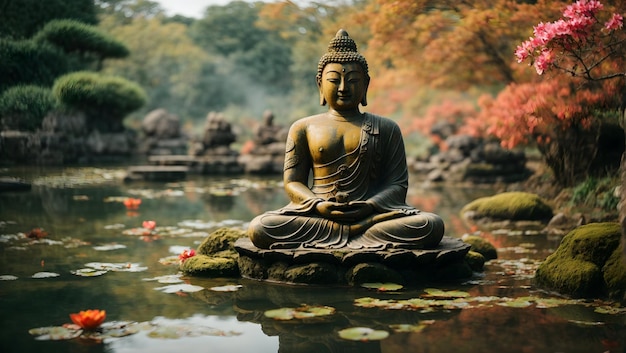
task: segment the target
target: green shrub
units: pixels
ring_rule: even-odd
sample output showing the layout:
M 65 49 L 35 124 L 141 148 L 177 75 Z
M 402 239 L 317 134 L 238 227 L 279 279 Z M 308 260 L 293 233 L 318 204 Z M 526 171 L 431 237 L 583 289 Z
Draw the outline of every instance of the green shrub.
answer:
M 75 20 L 55 20 L 47 23 L 37 34 L 33 39 L 37 42 L 48 42 L 60 48 L 67 53 L 80 53 L 78 54 L 90 53 L 98 58 L 105 58 L 109 57 L 118 58 L 122 58 L 129 55 L 129 51 L 126 46 L 117 40 L 93 26 L 85 24 Z
M 68 72 L 69 66 L 66 55 L 58 49 L 49 44 L 43 43 L 37 44 L 32 41 L 12 41 L 0 39 L 0 93 L 9 87 L 20 85 L 52 86 L 55 78 Z
M 55 108 L 57 102 L 49 88 L 30 85 L 25 86 L 15 86 L 8 89 L 0 95 L 0 117 L 3 129 L 11 129 L 23 131 L 33 131 L 40 127 L 42 121 L 46 114 Z
M 128 114 L 144 105 L 147 100 L 146 92 L 138 85 L 121 77 L 105 75 L 84 71 L 71 73 L 58 78 L 53 87 L 54 96 L 67 107 L 83 111 L 90 116 L 122 119 Z

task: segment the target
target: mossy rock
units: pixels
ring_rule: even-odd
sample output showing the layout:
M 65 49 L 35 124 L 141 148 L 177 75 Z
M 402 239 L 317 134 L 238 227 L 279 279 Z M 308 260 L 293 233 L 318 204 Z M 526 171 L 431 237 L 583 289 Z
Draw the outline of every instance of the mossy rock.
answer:
M 199 254 L 186 259 L 180 266 L 180 270 L 187 275 L 207 277 L 213 278 L 226 277 L 239 277 L 239 270 L 237 260 L 231 257 L 220 257 Z
M 478 252 L 470 250 L 466 255 L 465 258 L 466 263 L 467 263 L 472 270 L 473 271 L 478 272 L 482 272 L 484 269 L 484 265 L 486 261 L 486 259 L 484 255 Z
M 593 223 L 581 226 L 568 233 L 563 239 L 557 250 L 546 259 L 538 268 L 535 274 L 534 282 L 537 286 L 575 297 L 594 298 L 608 297 L 612 299 L 623 300 L 626 283 L 625 267 L 620 258 L 619 241 L 621 230 L 619 224 L 614 222 L 606 222 L 604 223 Z
M 622 253 L 623 244 L 613 251 L 603 268 L 603 275 L 609 297 L 621 301 L 622 303 L 626 303 L 626 260 Z
M 284 280 L 293 283 L 316 284 L 333 284 L 338 282 L 337 275 L 338 272 L 336 267 L 330 264 L 324 263 L 311 263 L 307 264 L 299 265 L 289 267 L 284 273 Z
M 463 242 L 471 245 L 470 251 L 475 252 L 480 254 L 485 258 L 482 260 L 488 260 L 497 259 L 498 255 L 497 254 L 497 250 L 494 245 L 493 245 L 482 237 L 473 235 L 472 235 L 462 237 Z
M 350 285 L 359 285 L 365 283 L 376 283 L 374 282 L 405 284 L 405 281 L 401 274 L 390 268 L 379 263 L 360 263 L 348 269 L 348 270 L 345 276 L 347 281 Z
M 542 198 L 535 194 L 523 192 L 505 192 L 493 196 L 480 198 L 473 201 L 464 206 L 461 210 L 461 214 L 463 218 L 479 219 L 480 218 L 487 218 L 499 220 L 533 220 L 548 221 L 553 215 L 552 207 L 545 202 Z
M 237 239 L 248 236 L 243 230 L 225 227 L 218 229 L 205 238 L 203 242 L 199 246 L 197 250 L 198 254 L 209 255 L 214 254 L 226 250 L 230 250 L 235 251 L 234 244 Z

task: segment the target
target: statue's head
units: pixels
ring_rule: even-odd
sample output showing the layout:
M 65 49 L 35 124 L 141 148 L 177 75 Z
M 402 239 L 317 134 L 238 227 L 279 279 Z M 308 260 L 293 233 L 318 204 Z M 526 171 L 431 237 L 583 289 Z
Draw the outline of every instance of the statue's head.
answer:
M 364 77 L 364 93 L 361 101 L 361 105 L 366 106 L 367 104 L 366 94 L 370 79 L 367 61 L 360 53 L 358 53 L 356 44 L 353 39 L 349 37 L 348 33 L 341 28 L 330 42 L 328 46 L 328 51 L 320 59 L 318 63 L 318 68 L 316 77 L 317 85 L 321 88 L 322 77 L 326 66 L 331 63 L 342 64 L 357 64 L 362 70 Z M 320 104 L 325 105 L 326 101 L 320 89 Z

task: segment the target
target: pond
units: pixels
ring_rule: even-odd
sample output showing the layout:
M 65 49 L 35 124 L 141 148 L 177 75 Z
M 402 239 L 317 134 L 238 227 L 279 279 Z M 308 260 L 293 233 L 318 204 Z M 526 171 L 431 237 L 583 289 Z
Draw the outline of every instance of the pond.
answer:
M 145 352 L 200 351 L 223 352 L 464 352 L 622 352 L 626 351 L 626 312 L 605 302 L 572 300 L 534 288 L 530 280 L 537 265 L 559 246 L 560 237 L 498 230 L 481 234 L 498 248 L 498 259 L 486 263 L 484 271 L 465 281 L 450 283 L 430 283 L 421 288 L 403 288 L 393 291 L 384 288 L 301 286 L 259 282 L 238 278 L 208 279 L 182 277 L 177 270 L 178 255 L 185 249 L 194 249 L 211 232 L 221 227 L 242 227 L 257 214 L 285 205 L 286 201 L 279 176 L 259 177 L 191 176 L 179 183 L 123 183 L 124 168 L 107 166 L 100 168 L 50 168 L 18 167 L 2 170 L 2 175 L 22 177 L 34 185 L 30 191 L 0 193 L 0 351 L 5 352 Z M 496 189 L 485 187 L 428 186 L 413 175 L 407 203 L 424 210 L 436 212 L 445 219 L 448 236 L 459 237 L 472 231 L 459 217 L 460 208 L 475 198 L 494 194 Z M 119 329 L 117 335 L 56 340 L 41 334 L 50 328 L 72 323 L 68 314 L 90 309 L 106 310 L 105 326 Z M 296 320 L 276 320 L 264 314 L 271 310 L 286 308 L 311 308 L 331 307 L 335 314 Z M 145 234 L 142 223 L 148 220 L 156 222 L 155 234 Z M 142 200 L 136 209 L 128 209 L 122 201 L 128 198 Z M 38 227 L 46 234 L 39 239 L 24 236 Z M 342 338 L 352 328 L 357 332 Z

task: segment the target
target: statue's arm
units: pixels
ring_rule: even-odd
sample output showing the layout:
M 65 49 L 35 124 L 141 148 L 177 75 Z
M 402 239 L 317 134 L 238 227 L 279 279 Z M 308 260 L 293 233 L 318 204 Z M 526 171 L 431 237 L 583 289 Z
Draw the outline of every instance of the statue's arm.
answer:
M 306 138 L 306 130 L 302 123 L 296 122 L 291 127 L 288 134 L 286 145 L 284 172 L 284 178 L 285 190 L 292 203 L 301 204 L 317 198 L 308 186 L 308 179 L 312 164 L 311 157 L 309 153 L 308 142 Z

